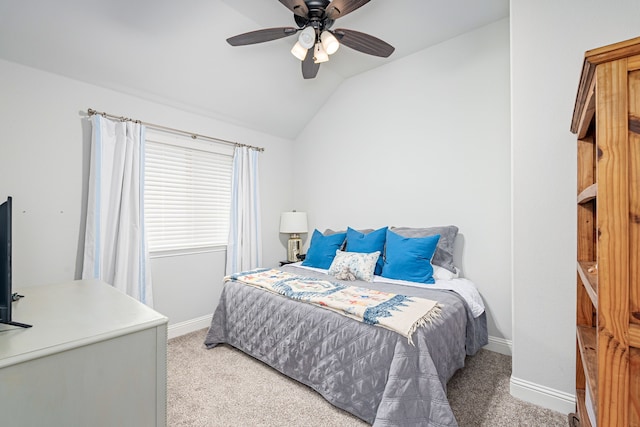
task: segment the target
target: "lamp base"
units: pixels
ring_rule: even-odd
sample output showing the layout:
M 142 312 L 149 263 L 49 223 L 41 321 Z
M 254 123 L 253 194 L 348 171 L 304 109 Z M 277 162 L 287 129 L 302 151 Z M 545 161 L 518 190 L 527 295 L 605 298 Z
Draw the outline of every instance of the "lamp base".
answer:
M 292 262 L 299 262 L 298 256 L 301 252 L 302 245 L 302 241 L 297 234 L 293 234 L 288 241 L 287 261 Z

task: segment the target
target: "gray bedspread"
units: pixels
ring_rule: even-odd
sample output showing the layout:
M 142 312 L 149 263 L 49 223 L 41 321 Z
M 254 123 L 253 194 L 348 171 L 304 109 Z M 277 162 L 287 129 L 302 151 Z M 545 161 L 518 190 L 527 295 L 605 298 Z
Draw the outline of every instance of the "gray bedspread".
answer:
M 269 365 L 286 375 L 313 388 L 331 403 L 376 426 L 457 426 L 446 396 L 446 384 L 455 372 L 464 365 L 465 356 L 475 354 L 488 340 L 485 313 L 474 319 L 465 301 L 454 292 L 384 283 L 348 282 L 342 283 L 411 296 L 417 296 L 439 301 L 443 307 L 442 316 L 432 324 L 418 329 L 413 338 L 414 346 L 409 344 L 406 338 L 390 330 L 362 323 L 333 312 L 308 304 L 295 301 L 254 287 L 232 281 L 225 284 L 221 298 L 205 340 L 208 349 L 225 342 Z M 327 276 L 320 273 L 285 265 L 281 269 L 309 277 Z

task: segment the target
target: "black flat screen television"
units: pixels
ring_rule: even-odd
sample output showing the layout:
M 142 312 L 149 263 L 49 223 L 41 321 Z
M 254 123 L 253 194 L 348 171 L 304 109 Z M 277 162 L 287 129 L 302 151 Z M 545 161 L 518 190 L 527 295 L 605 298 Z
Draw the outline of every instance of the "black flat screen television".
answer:
M 12 304 L 14 300 L 14 295 L 12 291 L 12 198 L 8 197 L 7 201 L 0 205 L 0 324 L 5 324 L 27 328 L 32 326 L 30 325 L 12 321 Z

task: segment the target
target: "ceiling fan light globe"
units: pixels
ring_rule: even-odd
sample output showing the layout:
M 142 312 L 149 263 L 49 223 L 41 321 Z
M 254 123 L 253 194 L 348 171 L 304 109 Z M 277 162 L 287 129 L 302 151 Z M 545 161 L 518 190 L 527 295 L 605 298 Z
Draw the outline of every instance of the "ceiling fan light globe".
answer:
M 305 29 L 300 32 L 298 39 L 298 41 L 303 48 L 307 49 L 312 48 L 314 44 L 316 39 L 315 29 L 308 25 Z
M 321 41 L 324 49 L 328 55 L 332 55 L 337 51 L 340 46 L 340 44 L 337 39 L 333 34 L 328 31 L 324 31 L 321 35 Z
M 303 47 L 300 43 L 301 42 L 296 42 L 296 43 L 291 50 L 291 53 L 297 58 L 301 61 L 303 62 L 306 57 L 308 50 L 308 49 Z
M 321 63 L 326 62 L 330 59 L 327 53 L 320 42 L 315 45 L 314 52 L 314 63 L 318 64 Z

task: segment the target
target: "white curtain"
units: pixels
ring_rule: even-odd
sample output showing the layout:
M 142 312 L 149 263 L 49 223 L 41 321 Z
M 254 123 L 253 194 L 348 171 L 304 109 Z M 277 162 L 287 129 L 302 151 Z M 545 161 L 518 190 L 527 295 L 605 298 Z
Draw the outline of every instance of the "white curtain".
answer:
M 153 305 L 150 272 L 148 268 L 148 253 L 144 225 L 144 205 L 143 201 L 144 175 L 144 126 L 138 123 L 127 121 L 114 121 L 95 114 L 91 117 L 92 129 L 91 154 L 84 256 L 82 279 L 94 278 L 102 280 L 149 306 Z
M 247 147 L 235 147 L 232 176 L 232 184 L 229 239 L 227 249 L 226 275 L 259 267 L 262 263 L 261 219 L 258 171 L 258 151 Z

